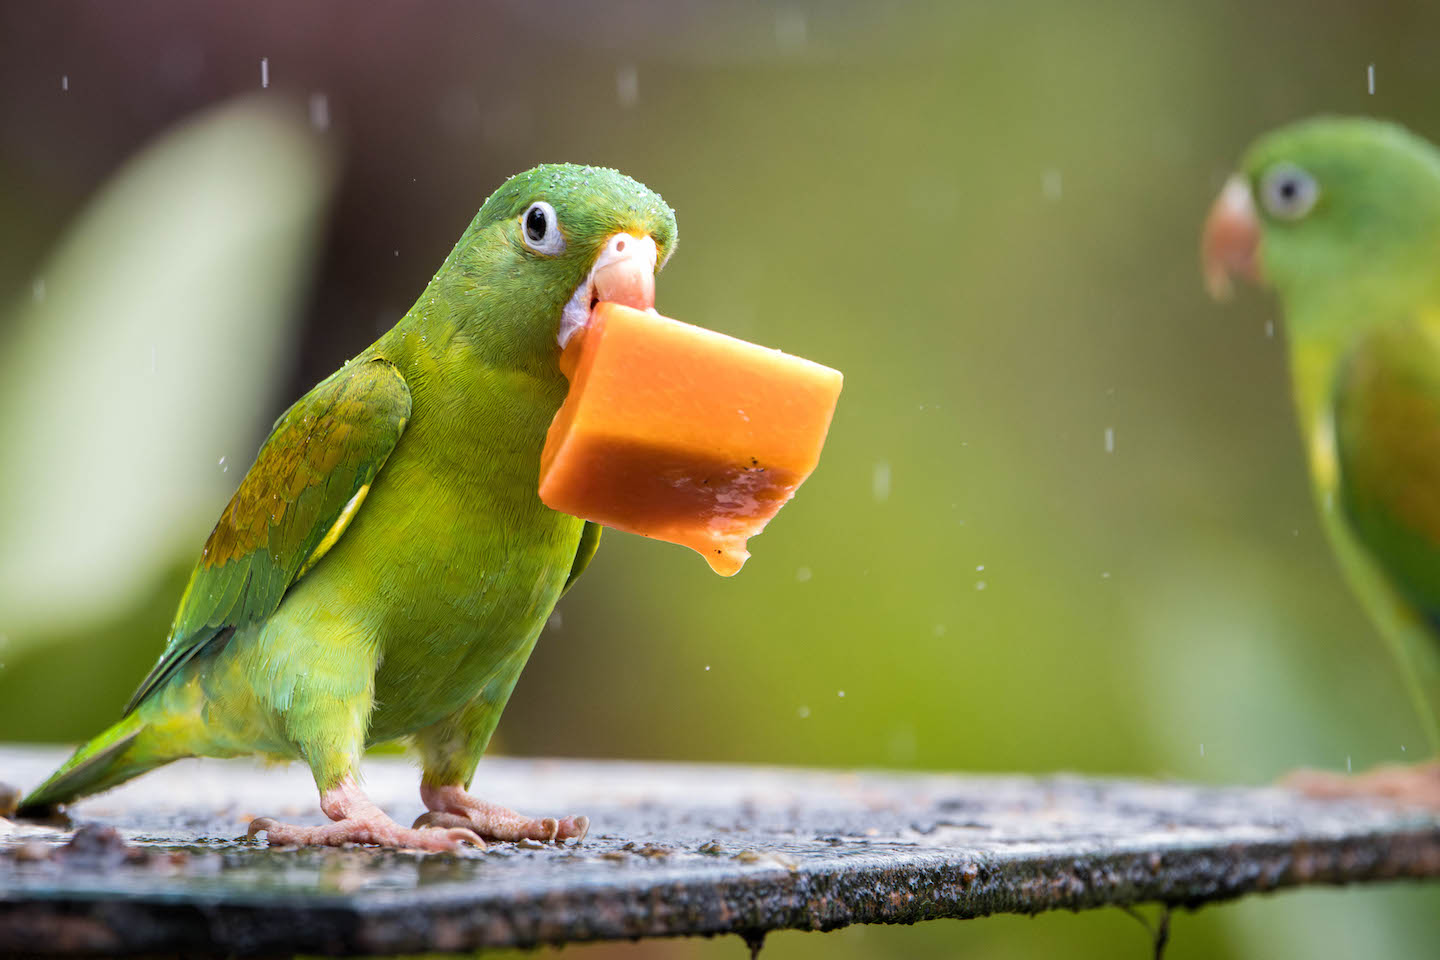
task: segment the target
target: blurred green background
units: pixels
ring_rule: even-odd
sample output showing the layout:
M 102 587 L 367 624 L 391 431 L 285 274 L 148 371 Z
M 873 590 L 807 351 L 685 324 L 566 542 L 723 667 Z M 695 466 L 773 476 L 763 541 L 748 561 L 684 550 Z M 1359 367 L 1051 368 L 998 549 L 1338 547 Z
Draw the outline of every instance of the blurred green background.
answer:
M 662 312 L 822 361 L 846 372 L 847 384 L 820 470 L 759 540 L 742 575 L 722 581 L 685 549 L 614 534 L 548 629 L 501 725 L 497 749 L 510 753 L 978 771 L 1073 771 L 1258 783 L 1300 764 L 1356 768 L 1424 753 L 1421 731 L 1383 647 L 1341 581 L 1314 519 L 1292 419 L 1274 302 L 1252 291 L 1224 310 L 1203 298 L 1195 259 L 1200 220 L 1239 152 L 1257 132 L 1316 111 L 1378 113 L 1440 138 L 1440 6 L 1321 3 L 652 3 L 0 4 L 0 536 L 0 740 L 80 740 L 111 721 L 158 652 L 189 563 L 276 413 L 402 315 L 484 198 L 506 175 L 544 160 L 613 164 L 663 193 L 679 214 L 682 244 L 658 285 Z M 1420 957 L 1440 943 L 1440 890 L 1402 886 L 1283 894 L 1176 916 L 1169 956 Z M 765 957 L 1148 956 L 1146 933 L 1119 911 L 772 936 Z M 583 956 L 738 957 L 734 939 L 575 948 Z

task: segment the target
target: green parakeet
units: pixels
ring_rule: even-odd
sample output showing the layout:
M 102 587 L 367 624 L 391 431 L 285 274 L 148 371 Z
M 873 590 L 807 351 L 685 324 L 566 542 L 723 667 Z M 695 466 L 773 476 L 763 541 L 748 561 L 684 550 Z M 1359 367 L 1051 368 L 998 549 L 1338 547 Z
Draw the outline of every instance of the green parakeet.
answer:
M 1395 653 L 1434 747 L 1440 744 L 1435 720 L 1440 703 L 1440 151 L 1397 125 L 1366 119 L 1321 118 L 1285 127 L 1256 142 L 1212 209 L 1203 240 L 1206 280 L 1213 294 L 1227 295 L 1231 273 L 1270 284 L 1284 307 L 1294 397 L 1320 514 L 1344 572 Z M 1440 764 L 1381 771 L 1355 782 L 1356 791 L 1370 789 L 1440 806 Z
M 45 808 L 97 792 L 181 757 L 253 754 L 304 761 L 312 770 L 330 825 L 305 829 L 261 818 L 249 830 L 279 844 L 372 843 L 437 850 L 487 838 L 552 840 L 584 836 L 586 817 L 531 818 L 474 798 L 466 790 L 515 683 L 557 600 L 584 570 L 599 543 L 600 527 L 546 508 L 537 493 L 541 447 L 568 385 L 557 364 L 563 343 L 585 324 L 596 300 L 615 300 L 643 310 L 653 306 L 655 274 L 677 245 L 675 214 L 655 192 L 611 169 L 548 164 L 514 176 L 489 197 L 413 307 L 394 328 L 295 403 L 279 420 L 206 542 L 175 616 L 165 650 L 118 722 L 86 745 L 23 802 L 23 809 Z M 421 796 L 429 812 L 406 829 L 368 801 L 357 782 L 357 764 L 366 745 L 409 737 L 422 760 Z

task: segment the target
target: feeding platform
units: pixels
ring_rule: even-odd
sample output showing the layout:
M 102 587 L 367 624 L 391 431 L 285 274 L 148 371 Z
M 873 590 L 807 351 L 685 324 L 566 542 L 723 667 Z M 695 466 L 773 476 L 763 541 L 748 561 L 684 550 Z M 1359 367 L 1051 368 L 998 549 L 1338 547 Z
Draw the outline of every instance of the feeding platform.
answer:
M 476 793 L 539 814 L 587 813 L 593 824 L 586 840 L 557 847 L 524 843 L 430 855 L 362 848 L 293 850 L 242 839 L 248 818 L 265 815 L 322 823 L 308 771 L 232 761 L 183 761 L 78 805 L 71 814 L 80 834 L 25 823 L 0 840 L 0 955 L 186 954 L 191 956 L 416 953 L 630 938 L 735 933 L 753 942 L 772 929 L 828 930 L 856 923 L 896 923 L 1157 902 L 1187 906 L 1302 885 L 1440 879 L 1440 816 L 1369 803 L 1311 801 L 1274 788 L 1234 788 L 1074 777 L 986 777 L 496 758 L 481 762 Z M 400 759 L 375 759 L 364 770 L 371 797 L 404 823 L 421 813 L 415 767 Z M 0 781 L 23 787 L 38 783 L 64 756 L 63 750 L 0 747 Z

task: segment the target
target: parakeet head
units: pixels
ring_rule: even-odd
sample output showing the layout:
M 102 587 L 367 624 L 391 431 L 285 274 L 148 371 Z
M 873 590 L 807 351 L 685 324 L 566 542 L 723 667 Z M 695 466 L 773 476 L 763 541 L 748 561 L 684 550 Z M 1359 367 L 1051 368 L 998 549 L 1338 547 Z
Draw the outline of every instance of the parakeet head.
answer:
M 674 251 L 678 236 L 674 212 L 654 191 L 611 168 L 549 163 L 511 177 L 487 199 L 451 257 L 459 281 L 478 299 L 471 334 L 498 346 L 513 365 L 531 370 L 554 366 L 560 349 L 588 320 L 593 303 L 606 299 L 644 310 L 654 305 L 654 276 Z
M 1229 296 L 1232 274 L 1272 284 L 1290 307 L 1298 296 L 1352 299 L 1387 289 L 1390 296 L 1402 276 L 1411 275 L 1428 284 L 1438 272 L 1440 249 L 1440 154 L 1428 143 L 1395 124 L 1362 118 L 1319 118 L 1287 126 L 1260 139 L 1247 153 L 1241 170 L 1226 183 L 1207 220 L 1202 247 L 1207 288 L 1217 297 Z

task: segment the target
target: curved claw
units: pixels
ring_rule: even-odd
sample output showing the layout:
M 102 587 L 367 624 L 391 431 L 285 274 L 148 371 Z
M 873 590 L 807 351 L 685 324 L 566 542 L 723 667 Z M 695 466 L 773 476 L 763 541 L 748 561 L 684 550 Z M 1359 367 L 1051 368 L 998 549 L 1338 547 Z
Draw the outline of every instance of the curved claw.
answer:
M 247 839 L 255 839 L 258 834 L 263 832 L 268 833 L 272 829 L 279 825 L 274 819 L 266 817 L 260 817 L 251 820 L 247 828 Z
M 440 811 L 428 811 L 419 816 L 412 824 L 413 829 L 441 828 L 448 829 L 471 829 L 471 821 L 464 817 L 456 814 Z
M 486 849 L 488 845 L 485 840 L 472 830 L 464 827 L 454 827 L 445 830 L 445 837 L 457 843 L 465 843 L 482 850 Z
M 582 841 L 588 833 L 590 822 L 588 816 L 577 816 L 571 815 L 560 821 L 558 825 L 557 840 L 573 839 L 577 841 Z

